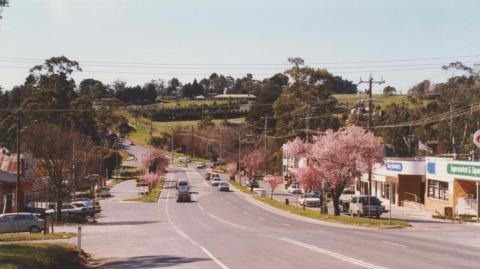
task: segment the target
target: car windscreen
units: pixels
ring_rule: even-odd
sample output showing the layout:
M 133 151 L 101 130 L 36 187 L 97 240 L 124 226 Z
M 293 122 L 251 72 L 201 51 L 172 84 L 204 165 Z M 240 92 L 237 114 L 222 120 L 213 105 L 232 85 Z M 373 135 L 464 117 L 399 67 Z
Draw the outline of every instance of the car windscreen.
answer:
M 380 200 L 376 197 L 371 197 L 370 201 L 371 205 L 381 205 L 381 204 Z M 363 205 L 367 205 L 369 204 L 368 197 L 362 197 L 361 196 L 360 201 Z
M 180 185 L 178 186 L 188 186 L 188 182 L 184 181 L 180 181 L 178 184 Z

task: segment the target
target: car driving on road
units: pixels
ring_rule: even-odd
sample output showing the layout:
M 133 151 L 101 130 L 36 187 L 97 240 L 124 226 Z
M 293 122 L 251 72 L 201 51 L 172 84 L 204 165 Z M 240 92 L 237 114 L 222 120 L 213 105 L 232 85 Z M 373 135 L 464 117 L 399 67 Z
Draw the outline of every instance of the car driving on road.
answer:
M 218 185 L 218 190 L 220 191 L 224 191 L 229 192 L 230 190 L 229 184 L 225 182 L 220 182 Z
M 213 186 L 217 186 L 223 181 L 218 177 L 213 177 L 211 181 L 212 185 Z
M 205 180 L 210 180 L 211 175 L 212 174 L 207 172 L 204 176 Z
M 202 169 L 206 168 L 206 163 L 199 163 L 201 164 L 197 164 L 196 168 L 198 169 Z

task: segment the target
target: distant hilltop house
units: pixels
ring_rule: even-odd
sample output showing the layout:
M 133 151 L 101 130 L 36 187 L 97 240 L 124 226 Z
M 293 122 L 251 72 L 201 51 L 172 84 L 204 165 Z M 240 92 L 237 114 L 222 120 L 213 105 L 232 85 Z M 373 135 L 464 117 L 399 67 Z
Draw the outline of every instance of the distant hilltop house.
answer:
M 194 99 L 197 100 L 206 100 L 207 98 L 206 97 L 202 95 L 197 95 L 199 96 L 195 96 Z
M 242 102 L 249 101 L 254 101 L 256 98 L 256 96 L 251 94 L 232 94 L 222 93 L 224 94 L 214 96 L 215 101 L 216 100 L 229 101 L 238 101 Z

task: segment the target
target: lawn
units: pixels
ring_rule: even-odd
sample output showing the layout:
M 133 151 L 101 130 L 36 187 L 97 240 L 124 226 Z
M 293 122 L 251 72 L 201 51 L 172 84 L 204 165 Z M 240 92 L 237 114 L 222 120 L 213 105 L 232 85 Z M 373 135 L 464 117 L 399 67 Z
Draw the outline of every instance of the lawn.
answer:
M 155 203 L 157 202 L 163 188 L 164 182 L 164 178 L 162 177 L 158 182 L 155 188 L 150 193 L 146 195 L 142 195 L 138 197 L 134 198 L 125 199 L 125 201 L 142 202 L 146 202 Z
M 110 188 L 123 181 L 129 180 L 136 179 L 141 175 L 141 168 L 137 167 L 129 166 L 123 166 L 124 171 L 120 172 L 118 179 L 116 176 L 116 170 L 113 171 L 111 180 L 108 184 L 108 188 L 109 186 Z
M 403 101 L 407 102 L 407 95 L 402 95 L 386 96 L 382 94 L 373 94 L 373 99 L 374 104 L 378 104 L 382 108 L 387 105 L 393 103 L 400 103 Z M 336 95 L 332 95 L 337 99 L 339 103 L 346 103 L 350 106 L 351 106 L 357 103 L 358 101 L 363 99 L 365 101 L 369 100 L 368 99 L 368 95 L 366 94 L 334 94 Z
M 408 222 L 403 221 L 399 220 L 393 220 L 390 224 L 388 220 L 380 219 L 370 219 L 370 221 L 366 218 L 352 218 L 354 217 L 339 215 L 341 216 L 336 216 L 332 214 L 320 214 L 319 209 L 315 210 L 307 208 L 305 210 L 301 207 L 294 205 L 287 205 L 283 202 L 275 200 L 273 200 L 268 197 L 261 196 L 250 192 L 250 188 L 244 186 L 240 186 L 237 182 L 230 181 L 230 185 L 236 188 L 245 193 L 251 194 L 254 199 L 278 209 L 297 215 L 323 221 L 340 223 L 349 225 L 366 227 L 393 228 L 401 228 L 409 226 Z
M 66 233 L 62 232 L 60 233 L 50 233 L 46 234 L 40 233 L 16 233 L 0 234 L 0 242 L 6 242 L 23 241 L 44 240 L 64 239 L 68 239 L 77 235 L 74 233 Z
M 82 269 L 86 268 L 84 258 L 79 256 L 74 245 L 66 244 L 31 243 L 27 244 L 23 243 L 21 244 L 4 244 L 0 245 L 0 269 L 78 269 Z

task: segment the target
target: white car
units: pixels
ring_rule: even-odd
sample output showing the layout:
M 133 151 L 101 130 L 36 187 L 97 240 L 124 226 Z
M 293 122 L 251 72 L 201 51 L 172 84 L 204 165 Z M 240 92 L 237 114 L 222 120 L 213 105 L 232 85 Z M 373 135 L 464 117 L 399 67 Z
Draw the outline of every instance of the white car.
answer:
M 295 184 L 290 185 L 287 190 L 289 192 L 287 193 L 294 194 L 301 194 L 303 193 L 301 188 L 299 184 L 297 183 L 293 183 Z
M 299 200 L 299 204 L 303 206 L 312 207 L 320 207 L 321 203 L 321 200 L 317 192 L 309 192 L 302 196 Z
M 217 186 L 223 181 L 218 177 L 213 177 L 211 180 L 212 187 L 213 186 Z

